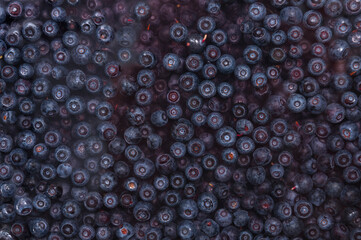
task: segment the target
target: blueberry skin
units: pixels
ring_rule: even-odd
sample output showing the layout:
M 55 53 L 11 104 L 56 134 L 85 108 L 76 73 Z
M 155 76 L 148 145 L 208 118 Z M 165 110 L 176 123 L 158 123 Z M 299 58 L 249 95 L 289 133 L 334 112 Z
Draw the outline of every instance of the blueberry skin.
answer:
M 78 65 L 85 65 L 89 63 L 91 59 L 92 53 L 89 47 L 88 47 L 84 45 L 77 45 L 77 47 L 73 48 L 71 52 L 71 55 L 74 63 L 75 63 Z
M 6 199 L 8 199 L 14 197 L 16 188 L 16 185 L 14 183 L 10 182 L 5 182 L 0 185 L 0 192 L 2 196 Z
M 167 110 L 166 108 L 167 117 L 172 120 L 177 120 L 181 118 L 183 114 L 183 111 L 180 105 L 176 104 L 170 104 L 172 105 L 168 105 Z
M 348 35 L 352 30 L 352 25 L 349 19 L 341 17 L 339 19 L 338 17 L 335 23 L 334 28 L 333 28 L 335 36 L 340 37 L 344 37 Z
M 166 114 L 163 110 L 159 110 L 154 112 L 153 112 L 151 116 L 151 120 L 152 124 L 156 126 L 157 127 L 161 127 L 167 124 L 168 123 L 168 119 Z
M 331 43 L 328 50 L 328 54 L 331 59 L 336 60 L 341 60 L 346 59 L 350 52 L 350 48 L 349 44 L 345 41 L 341 39 L 338 39 L 332 42 Z
M 216 140 L 218 144 L 224 147 L 230 147 L 234 145 L 237 139 L 236 138 L 236 131 L 231 127 L 227 126 L 218 130 L 216 134 Z
M 135 127 L 128 127 L 124 132 L 124 139 L 127 143 L 132 144 L 138 144 L 141 139 L 141 134 L 139 130 L 139 128 Z
M 9 135 L 5 134 L 1 134 L 0 137 L 0 152 L 5 153 L 7 153 L 11 151 L 13 147 L 13 138 Z
M 172 53 L 169 53 L 165 55 L 163 59 L 163 65 L 165 69 L 169 71 L 173 71 L 177 70 L 180 66 L 180 63 L 181 65 L 180 59 L 177 55 Z
M 245 81 L 250 79 L 252 74 L 249 66 L 245 64 L 241 64 L 243 65 L 238 65 L 235 67 L 234 74 L 237 79 L 241 81 Z
M 198 31 L 199 31 L 204 34 L 210 33 L 215 29 L 216 25 L 216 24 L 215 20 L 211 17 L 207 17 L 202 17 L 198 19 L 197 26 Z
M 212 32 L 211 39 L 213 43 L 214 44 L 218 47 L 220 47 L 224 45 L 228 41 L 228 37 L 226 32 L 220 29 L 217 29 Z
M 291 237 L 296 236 L 300 234 L 303 228 L 303 222 L 294 216 L 293 216 L 288 219 L 287 219 L 282 222 L 283 226 L 283 232 L 286 236 Z
M 263 22 L 266 29 L 270 31 L 274 31 L 279 29 L 281 25 L 281 19 L 279 15 L 275 14 L 268 14 L 270 15 L 266 15 Z
M 216 86 L 214 82 L 210 80 L 203 80 L 198 86 L 198 91 L 200 95 L 204 98 L 210 98 L 215 96 L 216 94 Z
M 61 178 L 66 178 L 70 176 L 72 171 L 72 166 L 68 163 L 63 163 L 59 164 L 56 171 L 58 176 Z
M 156 63 L 156 59 L 153 53 L 149 51 L 144 51 L 140 53 L 138 60 L 140 65 L 144 67 L 145 68 L 149 68 L 153 67 Z
M 193 72 L 197 72 L 201 70 L 203 66 L 203 61 L 200 55 L 196 54 L 192 54 L 188 56 L 185 61 L 186 65 L 186 67 L 189 71 Z
M 237 151 L 241 154 L 248 154 L 254 151 L 255 147 L 255 145 L 254 141 L 250 138 L 245 136 L 246 137 L 242 137 L 237 140 L 236 145 Z
M 329 230 L 333 227 L 334 223 L 334 219 L 333 218 L 330 214 L 326 213 L 322 214 L 320 214 L 317 219 L 317 224 L 320 228 L 322 230 Z
M 62 212 L 62 213 L 66 218 L 70 218 L 70 219 L 78 217 L 80 215 L 81 209 L 79 203 L 73 200 L 68 200 L 63 204 L 61 208 Z
M 249 8 L 248 14 L 251 19 L 255 21 L 260 21 L 264 19 L 266 15 L 266 8 L 262 3 L 256 2 L 257 3 L 252 3 Z
M 43 218 L 33 218 L 28 222 L 28 226 L 31 234 L 36 237 L 39 238 L 46 236 L 49 231 L 49 229 L 50 227 L 48 222 Z
M 86 79 L 85 73 L 81 70 L 77 69 L 70 71 L 66 77 L 66 83 L 68 87 L 72 90 L 80 90 L 84 87 Z
M 97 39 L 101 44 L 105 44 L 109 43 L 113 40 L 114 36 L 112 27 L 106 24 L 102 24 L 104 25 L 100 25 L 96 30 L 96 35 Z
M 299 113 L 305 110 L 306 108 L 306 99 L 300 94 L 293 94 L 288 98 L 287 103 L 288 109 L 292 111 L 292 112 Z
M 265 180 L 266 176 L 266 172 L 264 168 L 261 166 L 257 166 L 259 167 L 251 167 L 247 169 L 246 176 L 249 183 L 253 185 L 258 185 L 262 184 Z
M 340 135 L 344 140 L 348 141 L 352 141 L 356 140 L 356 139 L 359 134 L 359 130 L 356 124 L 351 122 L 343 122 L 339 127 Z
M 113 114 L 114 110 L 113 106 L 109 103 L 104 101 L 105 102 L 100 102 L 97 107 L 95 113 L 99 120 L 106 121 L 104 120 L 109 120 Z
M 210 2 L 207 7 L 207 12 L 211 14 L 217 14 L 220 10 L 221 6 L 220 3 L 216 2 Z
M 21 53 L 19 49 L 10 47 L 4 54 L 4 61 L 8 64 L 13 65 L 18 64 L 21 58 Z M 31 47 L 31 45 L 26 45 L 29 46 Z M 29 59 L 24 59 L 24 58 L 22 59 L 27 60 Z M 25 47 L 22 49 L 23 50 Z M 28 62 L 30 61 L 25 61 Z
M 240 232 L 239 239 L 253 239 L 253 237 L 252 233 L 247 230 L 248 231 L 244 231 Z
M 301 23 L 302 22 L 303 14 L 301 9 L 297 7 L 291 6 L 290 6 L 283 8 L 280 12 L 280 17 L 283 23 L 291 25 L 297 25 Z
M 153 71 L 145 69 L 139 71 L 137 77 L 137 83 L 142 87 L 146 87 L 148 88 L 154 85 L 155 79 L 155 75 Z
M 221 73 L 225 74 L 229 74 L 235 71 L 235 67 L 236 63 L 234 57 L 228 54 L 223 54 L 217 61 L 217 67 L 220 72 Z
M 108 172 L 106 173 L 101 175 L 100 180 L 100 187 L 103 191 L 108 192 L 112 191 L 117 184 L 117 182 L 115 174 L 112 172 Z
M 157 134 L 150 134 L 147 138 L 147 146 L 151 149 L 159 149 L 161 147 L 162 143 L 163 142 L 162 137 Z
M 49 37 L 54 37 L 58 34 L 59 28 L 59 26 L 55 21 L 49 20 L 42 24 L 42 30 L 45 35 Z
M 284 169 L 282 165 L 278 164 L 273 164 L 275 165 L 271 166 L 270 171 L 271 176 L 276 179 L 282 178 L 284 174 Z
M 213 62 L 217 61 L 218 59 L 221 55 L 221 51 L 217 46 L 213 45 L 208 45 L 204 51 L 204 56 L 208 61 Z
M 172 39 L 173 40 L 177 42 L 182 42 L 186 40 L 187 39 L 188 31 L 187 27 L 180 23 L 176 23 L 172 25 L 170 29 L 170 36 Z
M 198 210 L 196 202 L 192 200 L 188 199 L 186 200 L 182 200 L 179 205 L 178 208 L 178 213 L 180 217 L 186 220 L 188 220 L 196 218 L 198 214 Z
M 14 206 L 16 213 L 20 216 L 26 216 L 30 214 L 33 210 L 33 207 L 31 199 L 28 197 L 22 197 L 17 199 L 16 198 Z
M 333 34 L 330 28 L 328 27 L 322 26 L 318 28 L 317 29 L 315 33 L 316 38 L 318 42 L 325 43 L 329 42 L 332 39 L 333 35 Z
M 218 71 L 217 67 L 214 64 L 208 63 L 204 65 L 202 71 L 202 76 L 206 79 L 210 79 L 215 78 L 215 75 L 216 77 Z
M 270 218 L 265 221 L 264 229 L 266 234 L 271 236 L 275 236 L 279 235 L 282 231 L 282 225 L 281 221 L 276 218 Z
M 204 48 L 206 44 L 205 40 L 204 42 L 203 39 L 204 38 L 202 35 L 195 33 L 191 34 L 189 34 L 186 41 L 187 43 L 187 45 L 190 51 L 194 53 L 201 53 Z
M 201 231 L 205 233 L 208 237 L 213 237 L 217 235 L 220 231 L 220 227 L 219 227 L 218 223 L 217 223 L 212 219 L 206 218 L 208 219 L 204 219 L 201 224 Z
M 203 193 L 198 197 L 197 204 L 199 210 L 207 213 L 211 213 L 215 211 L 217 209 L 218 205 L 218 201 L 214 194 L 205 192 L 206 193 Z
M 246 119 L 239 119 L 236 123 L 236 129 L 237 133 L 241 134 L 242 136 L 244 135 L 248 135 L 253 132 L 254 127 L 252 122 Z
M 177 228 L 177 234 L 180 238 L 181 239 L 192 239 L 196 233 L 196 229 L 194 225 L 191 221 L 187 220 L 183 220 L 185 221 L 180 222 Z
M 51 12 L 51 17 L 54 21 L 58 22 L 62 22 L 66 20 L 65 19 L 67 15 L 67 14 L 64 8 L 60 7 L 55 7 Z
M 244 58 L 248 64 L 255 64 L 259 62 L 262 58 L 262 52 L 260 48 L 258 46 L 254 45 L 248 45 L 244 50 L 243 52 L 243 56 Z
M 282 30 L 278 30 L 274 32 L 273 32 L 271 36 L 271 41 L 274 45 L 278 46 L 284 44 L 287 40 L 287 34 Z
M 316 188 L 316 189 L 311 191 L 309 194 L 309 199 L 312 204 L 316 206 L 318 206 L 322 205 L 325 200 L 326 200 L 326 196 L 325 192 L 321 189 L 320 188 Z
M 274 210 L 275 216 L 279 218 L 280 220 L 284 220 L 287 219 L 292 216 L 292 209 L 291 205 L 287 202 L 280 202 L 275 205 Z
M 318 28 L 321 25 L 322 21 L 322 15 L 318 11 L 312 10 L 308 10 L 310 11 L 305 12 L 303 18 L 303 26 L 307 28 L 307 29 L 314 30 Z
M 79 37 L 77 33 L 73 31 L 68 31 L 64 33 L 62 37 L 63 44 L 67 47 L 72 48 L 78 45 L 79 43 Z
M 147 179 L 151 177 L 154 174 L 155 170 L 155 166 L 153 162 L 151 160 L 147 159 L 141 159 L 134 163 L 134 168 L 133 166 L 134 173 L 136 176 L 142 179 Z

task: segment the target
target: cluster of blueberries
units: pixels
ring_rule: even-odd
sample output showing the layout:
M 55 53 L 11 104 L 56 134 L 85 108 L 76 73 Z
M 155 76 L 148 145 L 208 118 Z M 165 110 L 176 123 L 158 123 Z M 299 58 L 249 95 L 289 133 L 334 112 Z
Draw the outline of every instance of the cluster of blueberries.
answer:
M 0 5 L 0 239 L 59 240 L 65 239 L 96 240 L 192 240 L 356 240 L 361 239 L 361 39 L 361 0 L 1 0 Z

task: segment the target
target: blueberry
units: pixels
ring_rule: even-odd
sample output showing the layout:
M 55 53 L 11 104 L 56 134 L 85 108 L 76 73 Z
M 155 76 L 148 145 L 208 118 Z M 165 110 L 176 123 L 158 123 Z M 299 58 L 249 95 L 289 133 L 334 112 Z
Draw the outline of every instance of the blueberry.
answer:
M 220 57 L 217 61 L 217 67 L 220 72 L 221 73 L 225 74 L 229 74 L 235 71 L 235 60 L 233 56 L 226 54 L 224 54 L 220 56 Z
M 340 135 L 344 140 L 348 141 L 352 141 L 356 139 L 359 133 L 359 130 L 356 124 L 351 122 L 343 122 L 339 127 L 339 131 Z
M 259 62 L 262 58 L 262 53 L 261 49 L 257 46 L 253 45 L 250 45 L 246 47 L 243 52 L 243 56 L 248 64 L 255 64 Z
M 224 45 L 228 40 L 228 36 L 226 36 L 231 34 L 228 34 L 224 31 L 220 29 L 217 29 L 213 31 L 211 37 L 212 42 L 218 47 L 220 47 Z
M 281 221 L 276 218 L 270 218 L 265 221 L 264 230 L 266 234 L 271 236 L 275 236 L 279 235 L 282 231 L 282 225 Z
M 277 45 L 281 45 L 283 44 L 287 41 L 287 37 L 286 33 L 282 30 L 278 30 L 273 33 L 272 33 L 271 37 L 271 41 L 273 44 L 279 46 Z
M 75 236 L 78 232 L 78 228 L 77 224 L 74 220 L 70 220 L 66 219 L 67 220 L 63 220 L 60 226 L 60 232 L 66 237 L 70 238 Z
M 16 199 L 16 200 L 14 205 L 16 213 L 17 214 L 21 216 L 25 216 L 30 214 L 33 210 L 32 200 L 28 197 L 23 197 Z
M 247 231 L 244 231 L 240 232 L 239 239 L 253 239 L 253 237 L 252 233 L 246 230 Z
M 186 40 L 187 39 L 188 31 L 187 27 L 180 23 L 176 23 L 172 25 L 170 29 L 170 35 L 171 39 L 177 42 L 182 42 Z
M 31 234 L 37 238 L 41 238 L 46 236 L 49 231 L 49 229 L 50 227 L 48 222 L 43 218 L 33 218 L 29 220 L 28 225 L 29 229 Z
M 234 129 L 228 126 L 227 126 L 218 130 L 216 134 L 216 140 L 218 144 L 224 147 L 230 147 L 234 145 L 236 141 L 236 133 Z
M 285 235 L 290 237 L 299 235 L 301 232 L 303 228 L 303 222 L 296 217 L 294 216 L 293 216 L 288 219 L 287 219 L 282 222 L 283 226 L 283 232 Z
M 216 66 L 210 63 L 203 65 L 202 74 L 202 76 L 207 79 L 211 79 L 216 77 L 218 70 Z
M 252 3 L 249 8 L 248 13 L 249 17 L 253 20 L 256 21 L 260 21 L 264 19 L 266 15 L 266 8 L 262 3 L 258 2 L 254 3 Z
M 322 214 L 318 216 L 317 220 L 317 224 L 320 228 L 320 229 L 324 230 L 328 230 L 332 228 L 334 224 L 334 220 L 331 215 L 326 213 L 327 214 Z
M 352 25 L 350 21 L 346 18 L 341 17 L 336 19 L 335 24 L 333 30 L 334 30 L 334 34 L 339 37 L 344 37 L 348 35 L 352 30 Z
M 58 22 L 62 22 L 66 20 L 65 19 L 67 15 L 67 14 L 64 8 L 60 7 L 56 7 L 52 9 L 51 13 L 51 17 L 54 21 Z
M 299 7 L 293 6 L 289 6 L 284 8 L 280 11 L 280 15 L 282 22 L 291 25 L 297 25 L 301 23 L 302 21 L 303 15 L 302 11 Z
M 334 60 L 342 60 L 346 58 L 349 54 L 350 53 L 350 49 L 349 45 L 346 41 L 339 39 L 334 41 L 330 44 L 328 53 L 330 58 Z
M 177 227 L 177 234 L 180 238 L 181 239 L 190 239 L 194 237 L 196 233 L 196 231 L 195 227 L 192 223 L 192 222 L 188 220 L 185 220 L 181 222 L 180 223 Z
M 181 63 L 179 58 L 176 54 L 170 53 L 169 53 L 165 55 L 162 62 L 165 69 L 169 71 L 173 71 L 177 70 L 180 66 Z
M 198 215 L 198 210 L 196 202 L 195 202 L 192 200 L 182 200 L 179 205 L 178 208 L 178 212 L 181 218 L 188 220 L 193 219 Z
M 343 6 L 341 1 L 337 0 L 329 0 L 331 1 L 327 1 L 324 6 L 324 10 L 327 15 L 331 17 L 335 17 L 339 16 L 342 12 L 343 10 Z
M 258 185 L 262 184 L 265 180 L 266 174 L 265 169 L 261 166 L 257 166 L 259 167 L 252 167 L 247 169 L 246 177 L 247 177 L 248 182 L 253 185 Z
M 153 162 L 148 159 L 142 159 L 135 162 L 134 167 L 134 174 L 140 178 L 142 179 L 146 179 L 150 177 L 154 174 L 155 170 L 155 167 Z
M 310 74 L 314 76 L 319 76 L 323 74 L 325 72 L 326 68 L 326 64 L 322 59 L 318 58 L 312 58 L 308 63 L 307 69 Z M 338 54 L 340 53 L 332 53 L 332 51 L 331 49 L 330 51 L 331 53 L 328 54 Z M 342 52 L 341 54 L 343 54 Z
M 238 65 L 235 67 L 234 74 L 237 79 L 242 81 L 246 81 L 246 80 L 250 79 L 251 75 L 251 70 L 249 66 L 244 64 L 242 65 Z
M 198 91 L 200 95 L 204 98 L 210 98 L 215 96 L 216 94 L 216 86 L 213 81 L 209 80 L 203 80 L 198 86 Z
M 77 33 L 73 31 L 68 31 L 63 34 L 62 39 L 64 45 L 69 48 L 72 48 L 78 45 L 79 43 L 79 37 Z
M 7 153 L 11 151 L 13 147 L 13 138 L 9 135 L 5 134 L 1 134 L 0 137 L 0 152 L 5 153 Z
M 161 127 L 167 124 L 168 120 L 167 116 L 165 112 L 161 110 L 160 110 L 153 112 L 151 116 L 151 120 L 152 124 L 158 127 Z
M 100 43 L 105 44 L 111 42 L 113 38 L 113 30 L 111 26 L 106 24 L 105 24 L 98 26 L 96 30 L 96 35 L 97 39 Z
M 187 44 L 188 47 L 191 52 L 196 53 L 200 53 L 204 48 L 206 44 L 207 43 L 203 40 L 204 38 L 202 35 L 195 33 L 191 34 L 189 34 L 186 40 Z
M 237 150 L 240 154 L 247 154 L 253 152 L 255 148 L 255 144 L 253 140 L 251 138 L 247 137 L 242 137 L 238 139 L 236 144 Z
M 213 62 L 217 61 L 218 59 L 221 55 L 221 51 L 217 46 L 211 45 L 207 45 L 206 49 L 204 51 L 204 56 L 208 61 Z
M 200 211 L 202 211 L 208 213 L 214 212 L 217 208 L 218 204 L 218 201 L 216 197 L 211 193 L 202 193 L 199 197 L 198 196 L 197 205 Z
M 290 111 L 297 113 L 304 111 L 306 108 L 306 100 L 302 95 L 298 94 L 293 94 L 288 98 L 287 103 L 287 105 Z

